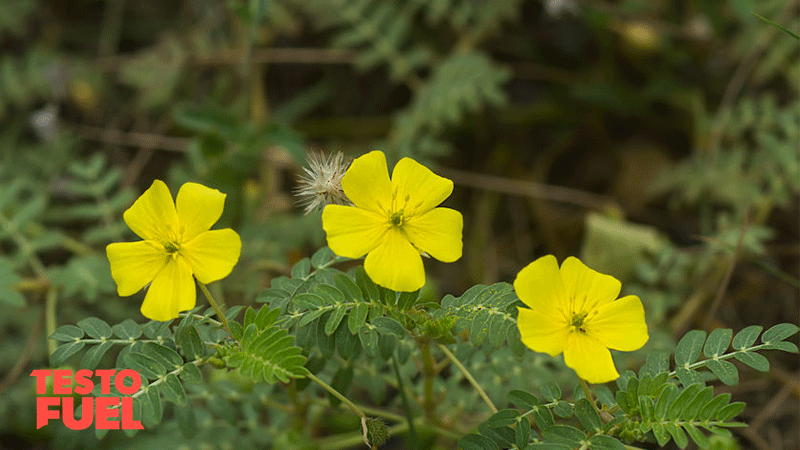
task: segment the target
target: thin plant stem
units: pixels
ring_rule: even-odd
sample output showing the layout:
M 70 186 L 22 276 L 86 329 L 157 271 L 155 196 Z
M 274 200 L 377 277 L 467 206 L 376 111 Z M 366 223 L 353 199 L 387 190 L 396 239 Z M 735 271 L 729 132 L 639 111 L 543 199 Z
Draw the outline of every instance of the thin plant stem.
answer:
M 462 373 L 469 382 L 476 390 L 485 403 L 489 406 L 493 413 L 496 413 L 498 410 L 484 390 L 466 368 L 448 348 L 438 343 L 439 347 L 446 356 Z
M 45 324 L 46 336 L 50 336 L 55 332 L 57 323 L 56 318 L 57 291 L 54 286 L 50 286 L 47 291 L 45 305 Z M 55 351 L 57 344 L 54 340 L 47 338 L 48 351 L 50 355 Z
M 395 354 L 392 358 L 392 363 L 398 384 L 398 389 L 400 393 L 404 411 L 408 425 L 409 437 L 411 445 L 409 447 L 413 450 L 419 449 L 419 442 L 415 428 L 413 424 L 413 417 L 401 374 L 399 368 L 399 364 L 397 360 L 397 351 Z
M 589 387 L 585 380 L 584 381 L 581 377 L 580 381 L 581 387 L 585 396 L 599 416 L 601 413 L 595 402 L 592 392 Z
M 218 305 L 209 291 L 205 285 L 199 281 L 196 281 L 212 307 L 215 311 L 223 326 L 230 335 L 233 336 L 228 321 L 226 317 L 222 312 Z
M 361 421 L 363 442 L 372 448 L 368 438 L 367 421 L 367 416 L 358 406 L 353 403 L 337 390 L 314 375 L 309 372 L 305 376 L 316 383 L 335 397 L 341 401 L 360 417 Z

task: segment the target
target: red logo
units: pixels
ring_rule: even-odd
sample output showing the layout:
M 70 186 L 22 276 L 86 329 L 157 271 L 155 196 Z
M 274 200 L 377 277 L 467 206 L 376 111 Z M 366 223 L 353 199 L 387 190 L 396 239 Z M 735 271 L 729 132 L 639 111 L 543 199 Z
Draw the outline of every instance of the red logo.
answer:
M 83 430 L 95 423 L 96 429 L 143 429 L 141 422 L 132 418 L 133 408 L 133 397 L 94 397 L 88 396 L 80 397 L 82 414 L 79 420 L 75 416 L 75 398 L 72 394 L 85 395 L 91 393 L 95 386 L 92 376 L 100 377 L 101 394 L 109 394 L 112 380 L 117 391 L 125 395 L 132 395 L 142 387 L 141 375 L 132 369 L 125 369 L 118 372 L 112 369 L 91 371 L 87 369 L 78 370 L 74 376 L 74 390 L 72 370 L 56 370 L 40 369 L 31 371 L 31 376 L 36 377 L 37 405 L 37 429 L 47 425 L 50 419 L 61 419 L 67 428 L 75 430 Z M 53 394 L 64 396 L 47 396 L 46 378 L 52 377 Z M 127 387 L 123 382 L 126 377 L 133 382 Z M 49 408 L 60 406 L 60 410 Z

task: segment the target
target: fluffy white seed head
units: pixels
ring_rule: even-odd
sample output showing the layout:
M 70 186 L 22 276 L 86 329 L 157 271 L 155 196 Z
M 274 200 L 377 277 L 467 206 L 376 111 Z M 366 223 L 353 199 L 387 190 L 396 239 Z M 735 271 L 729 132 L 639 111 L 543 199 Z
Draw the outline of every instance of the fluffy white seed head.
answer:
M 343 155 L 340 151 L 328 156 L 322 153 L 310 152 L 307 157 L 308 167 L 303 167 L 303 173 L 299 176 L 298 186 L 293 193 L 299 198 L 299 203 L 304 207 L 305 215 L 322 209 L 329 204 L 337 204 L 344 205 L 350 203 L 341 186 L 341 180 L 349 166 L 350 162 L 345 160 Z

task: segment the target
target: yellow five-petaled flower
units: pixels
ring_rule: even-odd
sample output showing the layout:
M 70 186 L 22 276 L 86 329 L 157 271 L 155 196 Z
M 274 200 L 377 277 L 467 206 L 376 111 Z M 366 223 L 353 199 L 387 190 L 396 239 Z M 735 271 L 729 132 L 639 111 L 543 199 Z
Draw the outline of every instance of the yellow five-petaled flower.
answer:
M 209 283 L 223 278 L 229 274 L 239 258 L 242 243 L 237 233 L 231 229 L 209 230 L 221 216 L 226 195 L 217 190 L 195 183 L 186 183 L 180 188 L 175 204 L 166 185 L 161 180 L 155 180 L 149 189 L 145 191 L 123 215 L 124 222 L 144 241 L 108 244 L 107 250 L 112 276 L 116 282 L 119 296 L 130 296 L 151 283 L 141 307 L 142 315 L 153 320 L 164 321 L 179 317 L 177 313 L 194 308 L 196 300 L 196 289 L 193 276 L 202 283 Z
M 563 352 L 566 365 L 574 369 L 579 377 L 591 383 L 603 383 L 617 379 L 619 375 L 608 349 L 631 351 L 641 348 L 648 341 L 648 335 L 643 306 L 639 298 L 633 294 L 617 300 L 622 284 L 612 276 L 601 274 L 589 268 L 574 257 L 567 258 L 559 268 L 555 256 L 549 255 L 536 260 L 520 271 L 514 283 L 514 287 L 519 297 L 529 308 L 519 308 L 518 325 L 523 343 L 533 350 L 555 356 Z
M 423 287 L 425 276 L 421 254 L 426 254 L 444 262 L 453 262 L 461 257 L 463 219 L 459 211 L 437 206 L 449 196 L 453 189 L 453 182 L 437 175 L 412 159 L 403 158 L 395 166 L 390 180 L 384 152 L 373 151 L 354 160 L 341 181 L 343 191 L 354 206 L 326 205 L 322 215 L 323 227 L 326 232 L 329 247 L 338 255 L 357 259 L 367 254 L 364 264 L 365 271 L 375 283 L 396 291 L 413 291 Z

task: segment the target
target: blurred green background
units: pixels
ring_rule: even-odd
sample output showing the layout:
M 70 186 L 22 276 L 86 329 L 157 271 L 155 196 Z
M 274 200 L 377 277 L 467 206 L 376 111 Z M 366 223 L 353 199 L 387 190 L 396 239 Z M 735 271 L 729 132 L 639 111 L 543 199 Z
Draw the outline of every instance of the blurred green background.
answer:
M 223 223 L 238 230 L 244 242 L 242 259 L 225 285 L 228 304 L 250 304 L 270 280 L 325 243 L 318 214 L 304 215 L 292 194 L 307 151 L 342 152 L 352 158 L 372 149 L 384 149 L 392 162 L 409 155 L 456 182 L 454 194 L 445 204 L 465 214 L 464 257 L 454 265 L 428 261 L 429 295 L 460 294 L 473 284 L 512 280 L 518 270 L 541 254 L 578 255 L 591 267 L 616 276 L 645 302 L 652 338 L 647 349 L 670 348 L 686 330 L 799 322 L 800 50 L 797 39 L 752 14 L 756 13 L 796 32 L 800 24 L 800 1 L 770 0 L 542 0 L 1 0 L 0 5 L 0 273 L 0 448 L 152 448 L 155 436 L 98 440 L 53 426 L 36 431 L 31 369 L 47 366 L 47 328 L 95 315 L 113 323 L 130 317 L 140 323 L 140 296 L 117 298 L 104 250 L 106 243 L 132 238 L 120 215 L 155 178 L 167 180 L 174 193 L 183 181 L 198 181 L 228 193 Z M 800 449 L 797 356 L 775 354 L 769 374 L 745 370 L 741 384 L 726 390 L 749 404 L 742 417 L 752 425 L 718 448 Z M 244 430 L 233 448 L 257 447 Z M 185 437 L 187 449 L 220 443 Z

